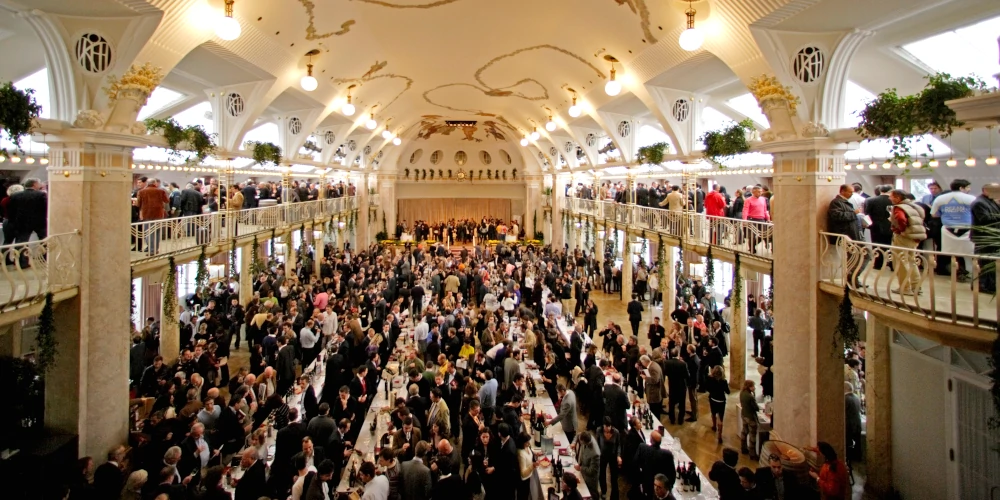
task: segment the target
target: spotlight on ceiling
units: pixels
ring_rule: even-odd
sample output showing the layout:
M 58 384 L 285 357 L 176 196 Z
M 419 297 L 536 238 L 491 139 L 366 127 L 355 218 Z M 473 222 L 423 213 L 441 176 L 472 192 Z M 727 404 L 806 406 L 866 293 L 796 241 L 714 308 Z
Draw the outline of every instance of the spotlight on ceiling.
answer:
M 689 4 L 688 8 L 685 12 L 687 20 L 687 28 L 680 34 L 678 42 L 680 47 L 686 51 L 694 51 L 699 49 L 702 45 L 704 41 L 704 34 L 695 28 L 695 19 L 696 11 L 691 5 L 694 0 L 687 0 Z
M 229 41 L 237 39 L 241 33 L 241 27 L 238 21 L 233 18 L 233 5 L 236 0 L 225 0 L 225 7 L 224 16 L 217 21 L 216 30 L 216 35 L 223 40 Z
M 348 89 L 347 101 L 342 108 L 342 113 L 346 116 L 352 116 L 355 114 L 356 110 L 355 106 L 351 102 L 352 97 L 351 92 L 357 85 L 350 85 Z
M 311 92 L 315 90 L 318 86 L 317 79 L 312 75 L 313 65 L 311 61 L 312 56 L 317 55 L 321 52 L 317 49 L 313 49 L 306 54 L 309 58 L 309 63 L 307 63 L 307 75 L 303 76 L 300 81 L 300 85 L 303 90 Z
M 616 72 L 614 65 L 618 60 L 612 56 L 605 54 L 604 58 L 611 63 L 610 78 L 605 87 L 606 94 L 610 96 L 617 96 L 621 92 L 622 88 L 620 82 L 616 81 Z

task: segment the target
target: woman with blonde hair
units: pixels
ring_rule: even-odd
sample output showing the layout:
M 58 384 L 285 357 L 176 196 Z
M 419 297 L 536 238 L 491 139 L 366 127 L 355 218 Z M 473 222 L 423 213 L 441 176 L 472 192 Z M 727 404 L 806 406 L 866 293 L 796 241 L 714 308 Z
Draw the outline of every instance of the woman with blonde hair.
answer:
M 710 406 L 710 411 L 713 424 L 712 430 L 717 433 L 717 440 L 720 445 L 722 443 L 723 427 L 723 420 L 725 413 L 727 397 L 730 393 L 729 385 L 722 366 L 718 365 L 711 368 L 709 376 L 706 381 L 706 388 L 708 395 Z
M 133 472 L 129 475 L 121 492 L 120 500 L 142 500 L 142 490 L 147 481 L 148 477 L 147 471 L 141 469 Z

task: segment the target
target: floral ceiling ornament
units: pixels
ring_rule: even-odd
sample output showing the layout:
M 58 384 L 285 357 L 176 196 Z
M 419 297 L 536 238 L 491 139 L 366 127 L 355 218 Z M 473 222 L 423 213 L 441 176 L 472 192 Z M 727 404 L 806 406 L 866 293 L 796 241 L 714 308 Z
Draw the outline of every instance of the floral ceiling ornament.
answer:
M 140 66 L 132 65 L 120 78 L 113 75 L 108 76 L 108 86 L 103 89 L 112 104 L 124 93 L 131 91 L 144 94 L 146 99 L 160 83 L 164 76 L 161 69 L 147 62 Z M 142 103 L 145 104 L 145 98 Z
M 792 93 L 791 87 L 782 85 L 775 76 L 770 76 L 763 73 L 760 77 L 752 77 L 750 83 L 747 87 L 759 104 L 771 99 L 784 99 L 788 102 L 789 108 L 792 113 L 796 112 L 797 107 L 801 102 L 799 98 Z

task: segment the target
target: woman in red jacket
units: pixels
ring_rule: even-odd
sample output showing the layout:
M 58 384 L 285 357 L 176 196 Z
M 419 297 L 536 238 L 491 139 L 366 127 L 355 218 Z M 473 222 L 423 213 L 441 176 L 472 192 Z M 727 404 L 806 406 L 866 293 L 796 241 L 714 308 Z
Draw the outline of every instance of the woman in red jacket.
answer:
M 810 475 L 816 480 L 823 500 L 843 500 L 851 497 L 847 466 L 843 461 L 838 458 L 835 450 L 829 443 L 820 441 L 816 448 L 806 448 L 812 451 L 818 452 L 823 456 L 825 461 L 818 474 L 814 471 L 810 471 Z

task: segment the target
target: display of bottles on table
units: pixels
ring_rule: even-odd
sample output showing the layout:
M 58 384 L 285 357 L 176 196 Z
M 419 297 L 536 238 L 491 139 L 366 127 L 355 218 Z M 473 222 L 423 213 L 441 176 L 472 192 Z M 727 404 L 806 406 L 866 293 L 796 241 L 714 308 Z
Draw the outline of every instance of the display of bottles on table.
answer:
M 696 465 L 692 462 L 684 462 L 682 461 L 677 464 L 676 472 L 677 484 L 681 492 L 701 492 L 701 478 Z
M 532 398 L 537 397 L 537 388 L 533 378 L 534 377 L 528 376 L 526 378 L 528 396 Z
M 533 441 L 533 446 L 538 448 L 542 447 L 542 438 L 545 432 L 545 427 L 544 418 L 536 412 L 534 405 L 531 406 L 531 429 Z

